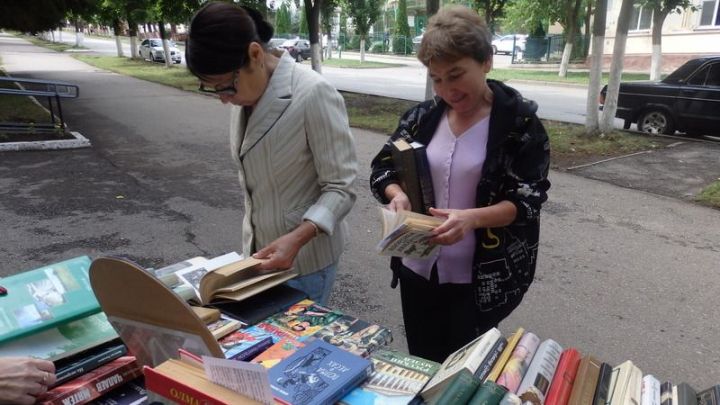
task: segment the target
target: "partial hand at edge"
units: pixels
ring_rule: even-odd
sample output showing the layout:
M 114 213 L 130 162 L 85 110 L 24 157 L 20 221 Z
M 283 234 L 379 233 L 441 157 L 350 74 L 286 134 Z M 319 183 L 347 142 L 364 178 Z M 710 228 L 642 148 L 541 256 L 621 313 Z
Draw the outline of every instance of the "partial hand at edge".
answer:
M 0 357 L 0 403 L 19 404 L 35 404 L 37 396 L 43 394 L 56 380 L 54 364 L 50 361 L 37 359 L 26 357 Z
M 444 222 L 433 230 L 434 237 L 429 240 L 432 243 L 443 245 L 451 245 L 461 240 L 467 232 L 473 231 L 475 227 L 475 219 L 471 210 L 445 209 L 430 208 L 430 214 L 436 217 L 445 218 Z

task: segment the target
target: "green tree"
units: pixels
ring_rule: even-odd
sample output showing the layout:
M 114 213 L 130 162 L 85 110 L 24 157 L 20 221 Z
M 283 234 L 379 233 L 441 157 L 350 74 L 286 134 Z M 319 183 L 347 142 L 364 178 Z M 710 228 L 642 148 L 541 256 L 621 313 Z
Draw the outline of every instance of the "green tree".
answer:
M 10 1 L 0 1 L 0 27 L 3 28 L 33 33 L 50 30 L 59 27 L 67 11 L 67 7 L 63 1 L 53 0 L 40 0 Z M 42 13 L 37 11 L 42 9 Z
M 282 34 L 287 34 L 291 32 L 291 20 L 289 7 L 287 2 L 283 1 L 278 10 L 276 14 L 276 20 L 275 29 L 277 33 Z
M 410 34 L 410 29 L 407 16 L 407 0 L 399 0 L 397 7 L 397 15 L 395 25 L 395 35 L 393 39 L 393 51 L 397 54 L 407 54 L 412 53 L 412 38 Z
M 306 37 L 309 35 L 307 18 L 304 6 L 300 8 L 299 15 L 300 13 L 299 33 L 301 36 Z
M 513 1 L 509 0 L 473 0 L 474 6 L 484 18 L 487 25 L 492 32 L 496 32 L 496 26 L 497 22 L 503 15 L 505 6 Z
M 348 6 L 349 16 L 352 17 L 358 35 L 360 35 L 360 63 L 364 62 L 365 56 L 365 41 L 370 28 L 376 21 L 380 14 L 381 3 L 380 0 L 348 0 Z
M 326 56 L 329 60 L 332 56 L 333 41 L 332 34 L 332 24 L 335 13 L 336 8 L 340 5 L 340 0 L 324 0 L 322 4 L 321 10 L 321 32 L 323 32 L 327 39 L 327 44 L 325 44 L 327 52 Z
M 662 27 L 666 18 L 669 14 L 674 12 L 678 14 L 689 8 L 693 11 L 697 10 L 690 0 L 643 0 L 639 3 L 644 7 L 649 8 L 653 10 L 652 25 L 652 47 L 650 77 L 651 80 L 660 80 L 661 76 L 662 54 Z

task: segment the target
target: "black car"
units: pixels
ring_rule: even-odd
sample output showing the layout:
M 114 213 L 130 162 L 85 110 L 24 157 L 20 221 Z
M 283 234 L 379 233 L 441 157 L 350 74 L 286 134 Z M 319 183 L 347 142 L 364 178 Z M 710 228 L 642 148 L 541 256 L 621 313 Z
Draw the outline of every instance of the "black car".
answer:
M 302 62 L 303 60 L 311 58 L 311 48 L 309 40 L 299 39 L 289 39 L 280 45 L 280 47 L 286 49 L 290 55 L 294 59 L 298 62 Z
M 690 60 L 659 82 L 633 82 L 621 83 L 620 87 L 616 117 L 626 120 L 623 128 L 628 129 L 632 123 L 636 123 L 639 131 L 651 133 L 673 134 L 676 130 L 694 135 L 720 135 L 720 56 L 699 58 Z M 604 104 L 607 86 L 601 90 L 600 103 Z

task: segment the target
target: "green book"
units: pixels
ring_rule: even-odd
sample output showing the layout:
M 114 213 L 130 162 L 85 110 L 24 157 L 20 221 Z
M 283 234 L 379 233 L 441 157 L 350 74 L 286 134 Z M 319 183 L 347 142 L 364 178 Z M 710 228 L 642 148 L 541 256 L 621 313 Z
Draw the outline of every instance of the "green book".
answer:
M 0 357 L 24 357 L 28 356 L 53 361 L 59 360 L 115 339 L 119 337 L 103 311 L 90 316 L 61 324 L 20 339 L 15 339 L 0 344 Z
M 505 387 L 499 385 L 491 381 L 485 381 L 477 390 L 468 403 L 468 405 L 498 405 L 508 391 Z
M 89 257 L 83 256 L 3 278 L 0 284 L 7 289 L 7 294 L 0 297 L 0 344 L 100 312 L 100 307 L 90 285 L 88 273 L 91 262 Z
M 475 378 L 471 372 L 464 367 L 448 381 L 440 384 L 446 385 L 428 401 L 428 405 L 449 405 L 466 404 L 471 398 L 480 385 L 479 379 Z

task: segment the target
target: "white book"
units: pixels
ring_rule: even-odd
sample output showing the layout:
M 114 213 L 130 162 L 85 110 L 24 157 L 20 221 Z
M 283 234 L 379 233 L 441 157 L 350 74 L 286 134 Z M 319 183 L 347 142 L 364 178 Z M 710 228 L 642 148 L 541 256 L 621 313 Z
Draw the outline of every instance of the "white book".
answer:
M 500 405 L 522 405 L 522 401 L 521 400 L 516 394 L 508 392 L 502 399 L 499 404 Z
M 526 392 L 532 392 L 539 398 L 541 402 L 545 402 L 545 398 L 554 375 L 563 349 L 557 342 L 552 339 L 546 339 L 539 346 L 516 392 L 520 396 Z
M 641 398 L 642 380 L 643 376 L 642 371 L 629 360 L 613 368 L 609 390 L 607 405 L 640 405 Z
M 644 376 L 642 380 L 641 397 L 641 405 L 660 405 L 660 383 L 658 379 L 652 375 L 650 374 Z
M 500 331 L 496 328 L 492 328 L 481 336 L 472 341 L 449 356 L 443 363 L 438 371 L 427 384 L 421 393 L 425 399 L 429 398 L 440 384 L 465 368 L 473 375 L 484 359 L 489 353 L 495 343 L 502 335 Z

